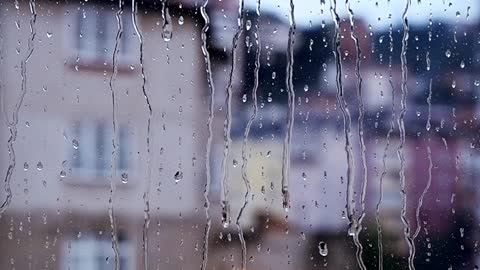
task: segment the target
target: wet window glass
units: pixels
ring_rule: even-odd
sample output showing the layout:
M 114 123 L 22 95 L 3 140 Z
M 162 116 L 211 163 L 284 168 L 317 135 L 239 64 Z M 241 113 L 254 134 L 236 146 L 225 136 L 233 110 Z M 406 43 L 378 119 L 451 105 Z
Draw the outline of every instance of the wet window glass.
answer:
M 253 270 L 258 269 L 478 269 L 480 264 L 479 242 L 480 132 L 480 3 L 476 0 L 313 0 L 78 0 L 60 1 L 38 0 L 4 0 L 0 6 L 0 269 L 117 270 L 149 269 Z

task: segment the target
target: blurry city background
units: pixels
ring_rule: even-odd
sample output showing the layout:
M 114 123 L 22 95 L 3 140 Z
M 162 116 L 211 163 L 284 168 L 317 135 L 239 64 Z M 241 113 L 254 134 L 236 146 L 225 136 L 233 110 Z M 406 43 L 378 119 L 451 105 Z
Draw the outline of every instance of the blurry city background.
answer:
M 220 0 L 60 0 L 9 0 L 0 2 L 0 87 L 1 99 L 0 164 L 1 172 L 0 213 L 0 269 L 70 269 L 75 270 L 148 269 L 479 269 L 480 166 L 479 92 L 480 88 L 480 3 L 476 0 L 390 0 L 244 1 Z

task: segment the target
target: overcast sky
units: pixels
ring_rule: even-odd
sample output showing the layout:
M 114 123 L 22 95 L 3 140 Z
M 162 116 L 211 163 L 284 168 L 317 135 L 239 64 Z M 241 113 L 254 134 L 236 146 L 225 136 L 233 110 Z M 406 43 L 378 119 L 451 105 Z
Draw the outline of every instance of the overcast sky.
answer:
M 444 21 L 454 23 L 458 21 L 459 24 L 470 23 L 477 23 L 479 19 L 480 5 L 480 0 L 422 0 L 420 4 L 415 0 L 411 0 L 412 2 L 408 13 L 408 17 L 411 24 L 427 25 L 431 13 L 433 22 Z M 386 28 L 390 23 L 397 24 L 401 24 L 401 17 L 407 0 L 350 0 L 352 8 L 356 16 L 363 19 L 374 28 Z M 326 5 L 321 5 L 319 0 L 294 0 L 295 10 L 295 18 L 296 22 L 299 27 L 307 27 L 310 23 L 314 24 L 321 24 L 323 19 L 327 24 L 332 20 L 330 12 L 330 0 L 326 0 Z M 261 0 L 261 10 L 275 13 L 279 16 L 284 18 L 288 23 L 289 5 L 289 0 Z M 344 0 L 337 0 L 338 11 L 342 18 L 348 18 L 348 15 Z M 255 8 L 256 0 L 245 0 L 246 7 Z M 467 20 L 467 11 L 470 6 L 469 15 Z

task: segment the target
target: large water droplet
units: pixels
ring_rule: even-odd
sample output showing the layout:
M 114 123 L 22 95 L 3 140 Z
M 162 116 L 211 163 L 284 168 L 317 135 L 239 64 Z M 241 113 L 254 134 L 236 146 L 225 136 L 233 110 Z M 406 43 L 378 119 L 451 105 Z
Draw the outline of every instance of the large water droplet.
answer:
M 180 16 L 178 20 L 178 24 L 181 25 L 185 24 L 184 23 L 184 17 L 182 16 Z
M 318 246 L 319 252 L 320 255 L 325 257 L 326 256 L 328 255 L 328 248 L 326 243 L 322 241 L 320 241 Z
M 252 24 L 251 20 L 247 20 L 246 23 L 246 29 L 248 32 L 251 28 Z
M 165 24 L 163 28 L 162 34 L 162 38 L 167 42 L 171 40 L 173 35 L 173 30 L 171 24 Z
M 78 149 L 79 147 L 79 142 L 75 139 L 72 140 L 72 145 L 74 149 Z
M 175 181 L 176 183 L 180 182 L 183 178 L 183 172 L 181 171 L 177 171 L 174 176 Z
M 452 57 L 451 56 L 451 52 L 448 48 L 445 53 L 445 56 L 448 58 Z
M 247 100 L 247 96 L 245 93 L 242 97 L 242 101 L 244 104 Z
M 40 171 L 43 169 L 43 165 L 41 161 L 40 160 L 37 164 L 37 170 Z
M 128 181 L 128 174 L 126 173 L 122 173 L 121 175 L 121 179 L 122 183 L 127 183 Z
M 26 162 L 24 162 L 24 169 L 26 172 L 29 168 L 29 164 Z

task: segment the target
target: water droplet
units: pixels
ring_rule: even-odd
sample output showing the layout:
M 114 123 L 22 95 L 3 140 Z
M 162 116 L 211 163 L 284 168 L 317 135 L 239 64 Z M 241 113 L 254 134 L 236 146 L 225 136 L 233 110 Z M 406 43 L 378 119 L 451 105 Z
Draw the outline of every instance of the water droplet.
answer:
M 178 20 L 178 24 L 181 25 L 185 24 L 184 23 L 184 17 L 182 16 L 180 16 Z
M 462 69 L 465 68 L 465 62 L 462 60 L 460 64 L 460 66 Z
M 37 164 L 37 170 L 40 171 L 43 169 L 43 165 L 42 162 L 39 161 Z
M 234 158 L 232 162 L 233 166 L 233 167 L 237 167 L 238 163 L 239 162 L 235 159 Z
M 62 178 L 66 177 L 66 173 L 63 169 L 60 173 L 60 178 Z
M 244 104 L 247 100 L 247 96 L 245 93 L 242 97 L 242 101 Z
M 326 243 L 322 241 L 320 241 L 318 246 L 319 252 L 320 255 L 325 257 L 326 256 L 328 255 L 328 248 Z
M 474 85 L 478 87 L 479 85 L 480 87 L 480 80 L 475 80 L 474 83 Z
M 24 169 L 26 172 L 29 168 L 29 165 L 26 161 L 24 164 Z
M 445 56 L 448 58 L 452 57 L 451 56 L 451 52 L 448 48 L 445 53 Z
M 168 23 L 163 26 L 162 37 L 163 38 L 165 42 L 167 42 L 171 40 L 173 35 L 173 30 L 171 24 Z
M 72 140 L 72 145 L 74 149 L 78 149 L 79 147 L 79 142 L 75 139 Z
M 126 173 L 122 173 L 121 175 L 121 179 L 122 183 L 127 183 L 128 181 L 128 174 Z
M 177 171 L 174 176 L 175 181 L 176 183 L 180 182 L 183 178 L 183 172 L 181 171 Z
M 53 33 L 49 32 L 46 33 L 46 34 L 48 38 L 51 38 L 53 35 Z
M 304 86 L 304 91 L 307 92 L 309 90 L 309 86 L 307 85 Z
M 251 28 L 252 24 L 251 20 L 247 20 L 246 23 L 246 29 L 248 32 Z
M 304 172 L 303 171 L 302 176 L 303 180 L 306 181 L 307 177 L 306 173 Z

